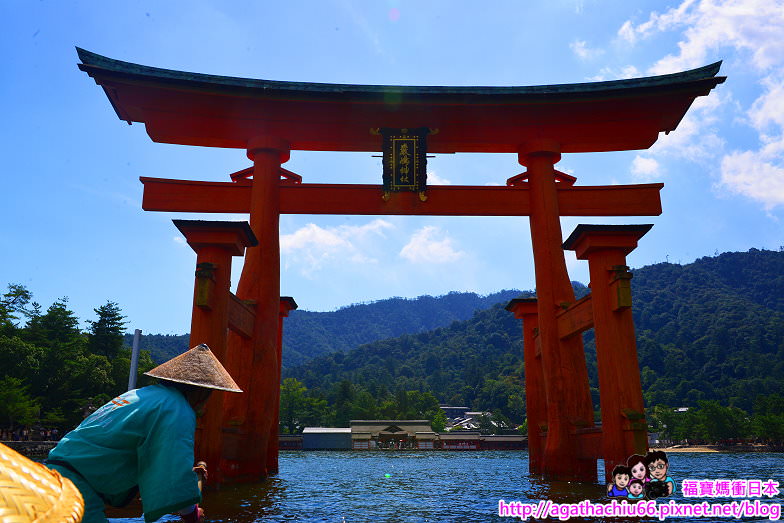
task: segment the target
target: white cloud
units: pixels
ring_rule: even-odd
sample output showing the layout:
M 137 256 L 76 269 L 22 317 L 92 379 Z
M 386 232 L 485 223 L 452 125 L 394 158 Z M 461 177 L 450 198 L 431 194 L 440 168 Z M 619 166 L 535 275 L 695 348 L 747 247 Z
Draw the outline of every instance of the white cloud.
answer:
M 632 163 L 631 171 L 633 176 L 639 180 L 646 181 L 651 181 L 657 178 L 660 174 L 660 165 L 658 161 L 652 158 L 636 155 Z
M 570 43 L 570 48 L 574 53 L 577 56 L 582 60 L 589 60 L 597 57 L 603 54 L 605 52 L 601 49 L 597 48 L 592 48 L 588 47 L 587 42 L 583 40 L 576 40 Z
M 618 35 L 621 40 L 631 44 L 656 34 L 684 26 L 683 39 L 678 42 L 679 52 L 662 57 L 651 69 L 651 74 L 666 74 L 700 66 L 715 59 L 717 52 L 723 47 L 735 48 L 751 54 L 752 65 L 761 70 L 767 70 L 780 64 L 784 53 L 784 40 L 781 36 L 784 26 L 784 2 L 780 0 L 687 0 L 662 14 L 655 12 L 650 14 L 648 20 L 638 25 L 628 20 L 619 28 Z
M 784 204 L 784 167 L 782 167 L 781 157 L 777 157 L 778 165 L 770 161 L 765 154 L 756 151 L 733 152 L 723 158 L 721 165 L 721 179 L 718 185 L 727 189 L 731 192 L 745 196 L 762 202 L 765 209 L 769 211 L 775 207 Z
M 660 134 L 659 139 L 650 150 L 650 155 L 671 156 L 686 159 L 693 162 L 704 162 L 717 157 L 724 150 L 724 141 L 719 135 L 716 126 L 719 122 L 718 113 L 725 104 L 724 100 L 730 98 L 719 92 L 712 92 L 709 96 L 697 98 L 687 113 L 678 125 L 677 129 L 669 134 Z
M 765 92 L 756 99 L 747 113 L 748 123 L 758 132 L 760 147 L 756 150 L 734 151 L 724 156 L 721 163 L 721 178 L 716 187 L 725 189 L 734 194 L 739 194 L 761 202 L 767 211 L 784 204 L 784 78 L 774 79 L 772 75 L 763 79 L 762 83 L 765 87 Z
M 758 75 L 764 91 L 746 111 L 745 122 L 757 132 L 760 144 L 757 150 L 725 151 L 724 142 L 715 130 L 717 108 L 731 100 L 731 96 L 716 91 L 707 97 L 698 98 L 675 132 L 661 138 L 651 150 L 650 154 L 672 154 L 695 161 L 713 160 L 720 165 L 720 177 L 715 187 L 733 194 L 739 194 L 761 202 L 766 210 L 784 204 L 784 73 L 784 0 L 685 0 L 680 5 L 661 14 L 654 12 L 640 25 L 627 20 L 618 31 L 619 38 L 628 43 L 638 42 L 657 33 L 683 29 L 677 52 L 660 58 L 648 71 L 652 74 L 664 74 L 701 66 L 716 59 L 723 48 L 735 50 L 752 73 Z
M 637 39 L 635 28 L 630 20 L 627 20 L 621 27 L 618 31 L 618 35 L 620 38 L 628 43 L 635 43 Z
M 400 256 L 414 263 L 447 263 L 455 261 L 463 257 L 465 252 L 457 250 L 453 247 L 453 240 L 441 231 L 438 227 L 432 226 L 426 226 L 413 234 L 409 243 L 404 246 L 400 252 Z
M 700 66 L 713 61 L 721 48 L 728 47 L 740 50 L 751 55 L 751 65 L 760 70 L 767 70 L 780 64 L 784 54 L 784 40 L 781 36 L 784 25 L 784 2 L 780 0 L 733 0 L 720 2 L 715 0 L 702 0 L 698 2 L 687 0 L 678 7 L 669 10 L 663 15 L 653 13 L 648 21 L 633 30 L 641 34 L 663 31 L 682 25 L 686 26 L 682 39 L 678 44 L 679 52 L 660 59 L 651 69 L 652 74 L 664 74 Z
M 187 246 L 187 242 L 184 237 L 180 236 L 174 236 L 173 239 L 174 242 L 178 244 L 183 246 Z
M 610 67 L 605 67 L 600 70 L 599 74 L 588 78 L 589 81 L 600 81 L 622 79 L 634 78 L 642 76 L 642 74 L 634 65 L 628 65 L 618 69 Z
M 427 172 L 427 185 L 451 185 L 451 181 L 447 179 L 439 177 L 435 172 Z
M 784 129 L 784 77 L 777 80 L 772 75 L 762 80 L 765 91 L 752 105 L 748 113 L 751 125 L 760 133 L 760 137 L 763 143 L 770 144 L 781 140 L 782 129 Z
M 647 21 L 636 26 L 629 20 L 622 25 L 618 32 L 620 38 L 628 43 L 636 43 L 639 39 L 649 37 L 655 32 L 661 32 L 669 30 L 676 26 L 688 23 L 693 18 L 690 9 L 695 3 L 695 0 L 686 0 L 681 5 L 676 8 L 672 8 L 663 14 L 656 12 L 651 13 Z
M 315 224 L 311 223 L 291 234 L 281 236 L 280 241 L 281 252 L 288 253 L 310 247 L 315 247 L 328 250 L 341 247 L 345 248 L 351 245 L 349 241 L 335 229 L 324 229 Z
M 308 276 L 320 269 L 326 262 L 351 263 L 376 263 L 376 260 L 365 255 L 362 248 L 357 244 L 362 244 L 374 236 L 384 237 L 384 231 L 394 226 L 385 220 L 377 219 L 367 224 L 359 226 L 342 226 L 327 228 L 323 228 L 313 223 L 308 224 L 291 234 L 280 236 L 280 248 L 283 255 L 285 267 L 288 268 L 293 265 L 298 265 L 302 274 Z

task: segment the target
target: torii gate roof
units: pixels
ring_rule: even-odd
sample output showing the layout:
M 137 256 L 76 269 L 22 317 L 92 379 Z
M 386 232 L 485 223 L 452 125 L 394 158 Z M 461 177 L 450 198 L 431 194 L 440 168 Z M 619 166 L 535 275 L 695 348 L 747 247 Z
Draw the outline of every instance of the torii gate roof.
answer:
M 428 127 L 438 132 L 428 137 L 428 152 L 516 152 L 521 144 L 536 140 L 550 140 L 560 144 L 561 152 L 590 152 L 649 148 L 661 133 L 674 130 L 695 98 L 706 95 L 727 77 L 717 76 L 721 62 L 679 73 L 635 79 L 585 83 L 519 87 L 403 86 L 331 84 L 259 80 L 175 71 L 119 61 L 77 48 L 82 63 L 78 67 L 89 74 L 103 89 L 121 120 L 144 123 L 151 139 L 157 142 L 216 147 L 246 148 L 249 139 L 259 135 L 273 135 L 289 142 L 292 150 L 357 151 L 380 151 L 382 138 L 371 133 L 371 129 Z

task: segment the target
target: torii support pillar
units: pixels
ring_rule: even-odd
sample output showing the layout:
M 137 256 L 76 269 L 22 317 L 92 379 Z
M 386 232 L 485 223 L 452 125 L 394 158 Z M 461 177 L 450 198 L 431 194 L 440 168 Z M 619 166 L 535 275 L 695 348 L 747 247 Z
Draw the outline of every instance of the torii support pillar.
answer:
M 535 332 L 538 327 L 538 307 L 536 298 L 514 299 L 509 302 L 506 309 L 514 313 L 515 318 L 522 320 L 526 401 L 526 414 L 528 430 L 529 472 L 533 474 L 541 474 L 544 448 L 544 439 L 542 435 L 542 431 L 547 422 L 547 402 L 545 394 L 544 377 L 540 355 L 542 351 L 537 351 Z
M 631 275 L 626 264 L 626 257 L 637 245 L 638 241 L 653 225 L 588 225 L 580 224 L 563 245 L 564 249 L 575 251 L 577 259 L 588 260 L 596 345 L 602 425 L 602 454 L 604 459 L 606 480 L 610 480 L 613 467 L 624 463 L 631 454 L 645 454 L 647 450 L 647 433 L 631 305 Z
M 190 347 L 203 343 L 207 344 L 220 362 L 225 364 L 227 352 L 227 331 L 229 327 L 229 304 L 230 298 L 231 260 L 232 256 L 242 256 L 246 247 L 258 245 L 256 239 L 247 222 L 200 221 L 194 220 L 172 220 L 196 253 L 197 258 L 190 340 Z M 205 460 L 210 468 L 210 474 L 216 484 L 221 482 L 222 413 L 226 394 L 234 394 L 215 390 L 207 403 L 204 416 L 199 420 L 200 428 L 197 432 L 196 458 Z
M 577 336 L 561 340 L 556 315 L 561 308 L 575 302 L 575 297 L 568 274 L 563 251 L 555 170 L 554 166 L 561 158 L 559 145 L 546 139 L 520 146 L 518 154 L 519 162 L 528 168 L 526 173 L 529 187 L 530 225 L 535 267 L 539 337 L 547 403 L 547 434 L 542 463 L 542 474 L 551 479 L 570 481 L 594 482 L 596 478 L 596 461 L 583 455 L 579 452 L 579 431 L 593 426 L 593 411 L 582 339 Z
M 248 249 L 236 295 L 241 300 L 255 304 L 255 316 L 252 336 L 248 339 L 234 333 L 230 334 L 229 372 L 238 374 L 238 384 L 247 392 L 240 398 L 230 398 L 225 413 L 229 440 L 226 447 L 231 473 L 230 481 L 257 481 L 267 476 L 268 453 L 278 451 L 270 446 L 270 431 L 278 426 L 275 403 L 279 393 L 278 367 L 278 333 L 280 302 L 280 257 L 279 234 L 281 164 L 286 162 L 290 157 L 289 144 L 273 136 L 260 136 L 248 140 L 246 156 L 254 162 L 250 206 L 250 225 L 259 242 L 259 246 Z
M 282 352 L 282 343 L 284 318 L 289 316 L 290 311 L 298 309 L 298 306 L 293 298 L 285 296 L 280 298 L 280 304 L 278 334 L 277 356 L 278 362 L 277 383 L 274 418 L 276 421 L 275 425 L 271 427 L 270 434 L 270 440 L 267 451 L 267 470 L 270 474 L 278 472 L 279 424 L 280 396 Z

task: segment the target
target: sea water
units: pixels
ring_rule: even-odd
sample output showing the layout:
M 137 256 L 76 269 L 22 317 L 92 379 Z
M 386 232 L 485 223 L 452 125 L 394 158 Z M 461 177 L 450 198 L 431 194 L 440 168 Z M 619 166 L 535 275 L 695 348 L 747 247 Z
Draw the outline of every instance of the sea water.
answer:
M 606 485 L 545 481 L 528 473 L 528 453 L 523 451 L 286 451 L 280 453 L 280 473 L 256 484 L 224 487 L 219 492 L 206 492 L 202 504 L 209 522 L 313 521 L 334 522 L 454 522 L 521 521 L 514 517 L 498 517 L 499 500 L 533 503 L 549 500 L 555 503 L 577 503 L 586 500 L 596 503 L 607 503 Z M 742 498 L 684 498 L 680 490 L 683 479 L 778 480 L 784 493 L 784 453 L 669 453 L 670 474 L 677 486 L 674 496 L 658 499 L 659 503 L 729 503 Z M 734 518 L 700 518 L 678 517 L 670 520 L 683 522 L 738 521 Z M 765 503 L 784 504 L 784 496 L 747 498 Z M 635 519 L 583 518 L 578 521 L 623 521 Z M 123 518 L 110 521 L 128 523 L 143 522 L 143 518 Z M 766 518 L 742 517 L 743 521 L 768 520 Z M 180 518 L 166 516 L 162 521 L 178 521 Z M 653 518 L 643 518 L 638 521 L 657 521 Z

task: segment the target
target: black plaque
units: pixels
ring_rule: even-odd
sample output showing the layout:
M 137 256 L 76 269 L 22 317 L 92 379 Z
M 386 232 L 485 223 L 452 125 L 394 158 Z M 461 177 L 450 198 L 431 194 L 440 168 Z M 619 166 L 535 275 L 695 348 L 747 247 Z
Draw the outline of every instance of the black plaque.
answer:
M 383 181 L 385 197 L 388 198 L 391 192 L 410 191 L 419 193 L 421 198 L 425 200 L 425 195 L 427 175 L 426 138 L 430 131 L 426 126 L 419 128 L 406 128 L 400 129 L 384 128 L 378 129 L 383 139 L 382 147 L 383 153 Z

